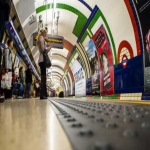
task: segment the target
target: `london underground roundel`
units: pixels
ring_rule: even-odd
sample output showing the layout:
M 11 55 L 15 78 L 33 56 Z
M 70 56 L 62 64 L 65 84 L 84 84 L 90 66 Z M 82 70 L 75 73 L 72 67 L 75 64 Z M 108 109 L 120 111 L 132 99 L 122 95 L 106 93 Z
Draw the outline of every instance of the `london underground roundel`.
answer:
M 126 68 L 128 63 L 128 59 L 126 55 L 124 54 L 122 58 L 122 67 L 125 68 Z
M 134 57 L 132 48 L 129 42 L 127 41 L 122 41 L 119 46 L 118 51 L 118 64 L 121 63 L 123 63 L 123 66 L 127 67 L 125 66 L 127 65 L 125 61 L 125 60 L 128 61 L 130 59 Z M 127 60 L 125 59 L 129 59 Z

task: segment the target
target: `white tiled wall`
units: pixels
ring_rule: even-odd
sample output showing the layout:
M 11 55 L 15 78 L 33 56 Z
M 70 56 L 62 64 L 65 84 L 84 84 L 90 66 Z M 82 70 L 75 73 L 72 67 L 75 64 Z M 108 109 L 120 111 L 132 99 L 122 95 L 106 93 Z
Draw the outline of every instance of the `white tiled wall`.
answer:
M 120 94 L 120 100 L 138 100 L 136 101 L 141 100 L 142 94 L 143 93 L 128 93 L 126 94 Z

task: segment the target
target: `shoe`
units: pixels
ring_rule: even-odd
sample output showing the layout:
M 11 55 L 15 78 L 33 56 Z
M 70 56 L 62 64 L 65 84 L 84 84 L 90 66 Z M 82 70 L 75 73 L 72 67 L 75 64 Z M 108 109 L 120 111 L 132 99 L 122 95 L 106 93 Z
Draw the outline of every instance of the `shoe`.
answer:
M 40 99 L 47 99 L 47 97 L 40 97 Z
M 1 96 L 0 99 L 0 103 L 3 103 L 5 100 L 4 96 Z
M 16 99 L 16 95 L 12 95 L 12 98 L 10 99 Z
M 18 96 L 17 99 L 22 99 L 23 97 L 22 96 Z

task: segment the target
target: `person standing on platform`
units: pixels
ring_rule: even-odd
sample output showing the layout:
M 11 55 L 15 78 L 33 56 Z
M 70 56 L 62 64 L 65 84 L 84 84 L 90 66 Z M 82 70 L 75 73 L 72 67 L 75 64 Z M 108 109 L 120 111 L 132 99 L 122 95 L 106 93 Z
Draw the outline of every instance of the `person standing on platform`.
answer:
M 10 10 L 11 6 L 12 0 L 0 0 L 0 44 L 2 42 L 4 33 L 6 27 L 5 26 L 5 21 L 8 21 L 9 19 Z M 3 93 L 4 95 L 4 92 L 2 88 L 0 87 L 0 96 L 1 94 L 0 98 L 0 102 L 4 102 L 5 99 Z M 1 78 L 2 77 L 2 72 L 1 71 L 3 70 L 0 70 L 0 76 Z M 1 53 L 0 55 L 1 57 Z M 0 78 L 0 80 L 2 79 Z M 0 85 L 1 86 L 1 83 Z
M 4 92 L 4 91 L 1 87 L 1 83 L 2 77 L 4 74 L 3 65 L 2 67 L 3 63 L 3 49 L 0 45 L 0 102 L 4 102 L 5 101 Z
M 5 21 L 8 21 L 9 19 L 10 11 L 12 0 L 0 0 L 0 43 L 1 43 L 3 39 L 3 35 L 6 27 L 5 26 Z
M 20 67 L 19 70 L 19 74 L 20 88 L 20 92 L 21 90 L 20 96 L 23 97 L 24 91 L 24 80 L 23 67 Z
M 30 98 L 30 93 L 32 81 L 32 75 L 31 66 L 29 65 L 27 65 L 27 70 L 25 71 L 26 79 L 25 78 L 26 86 L 26 97 L 25 95 L 26 98 Z
M 44 50 L 48 51 L 47 52 L 47 53 L 51 50 L 52 46 L 50 45 L 47 46 L 45 43 L 45 38 L 47 34 L 47 30 L 43 29 L 39 31 L 41 32 L 40 33 L 38 37 L 37 45 L 39 49 L 39 53 L 40 53 L 38 62 L 40 67 L 41 73 L 41 88 L 40 95 L 40 99 L 47 99 L 47 95 L 46 80 L 46 68 L 44 64 L 43 55 Z
M 12 55 L 13 45 L 14 47 L 13 42 L 13 41 L 14 40 L 10 39 L 7 41 L 8 49 L 7 47 L 4 51 L 4 57 L 5 61 L 4 59 L 5 64 L 4 62 L 6 72 L 5 75 L 5 81 L 7 76 L 7 80 L 6 85 L 7 83 L 5 90 L 5 99 L 13 97 L 12 96 L 11 92 L 12 82 L 12 72 L 13 68 Z

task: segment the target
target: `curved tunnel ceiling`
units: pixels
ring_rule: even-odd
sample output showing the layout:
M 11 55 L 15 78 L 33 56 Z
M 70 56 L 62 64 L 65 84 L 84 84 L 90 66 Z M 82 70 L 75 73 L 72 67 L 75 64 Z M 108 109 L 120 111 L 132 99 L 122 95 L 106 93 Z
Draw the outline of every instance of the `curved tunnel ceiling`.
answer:
M 69 71 L 72 81 L 70 82 L 74 82 L 73 74 L 72 73 L 70 67 L 72 60 L 73 55 L 76 51 L 83 62 L 83 67 L 85 71 L 86 69 L 87 78 L 91 76 L 91 71 L 89 66 L 88 57 L 85 51 L 87 45 L 90 40 L 102 24 L 105 28 L 112 48 L 113 62 L 114 66 L 118 61 L 119 63 L 123 53 L 128 53 L 119 46 L 125 41 L 130 45 L 130 49 L 128 59 L 130 59 L 131 52 L 134 57 L 141 53 L 139 42 L 136 31 L 136 25 L 133 19 L 134 19 L 130 11 L 129 4 L 128 0 L 117 1 L 117 3 L 111 0 L 106 1 L 104 0 L 85 0 L 54 0 L 56 4 L 52 5 L 53 0 L 14 0 L 15 6 L 21 21 L 22 26 L 29 44 L 36 63 L 38 63 L 38 57 L 39 55 L 37 47 L 33 47 L 33 39 L 32 34 L 38 30 L 38 26 L 39 16 L 42 15 L 43 25 L 48 25 L 48 30 L 50 35 L 52 32 L 52 20 L 54 19 L 56 22 L 56 16 L 55 19 L 52 15 L 52 12 L 55 11 L 56 15 L 59 10 L 58 31 L 58 35 L 63 36 L 65 40 L 64 45 L 64 49 L 52 49 L 50 56 L 52 60 L 52 73 L 56 74 L 59 73 L 59 76 L 63 76 L 66 70 Z M 36 22 L 29 26 L 30 17 L 36 16 Z M 56 34 L 55 27 L 54 29 L 54 34 Z

